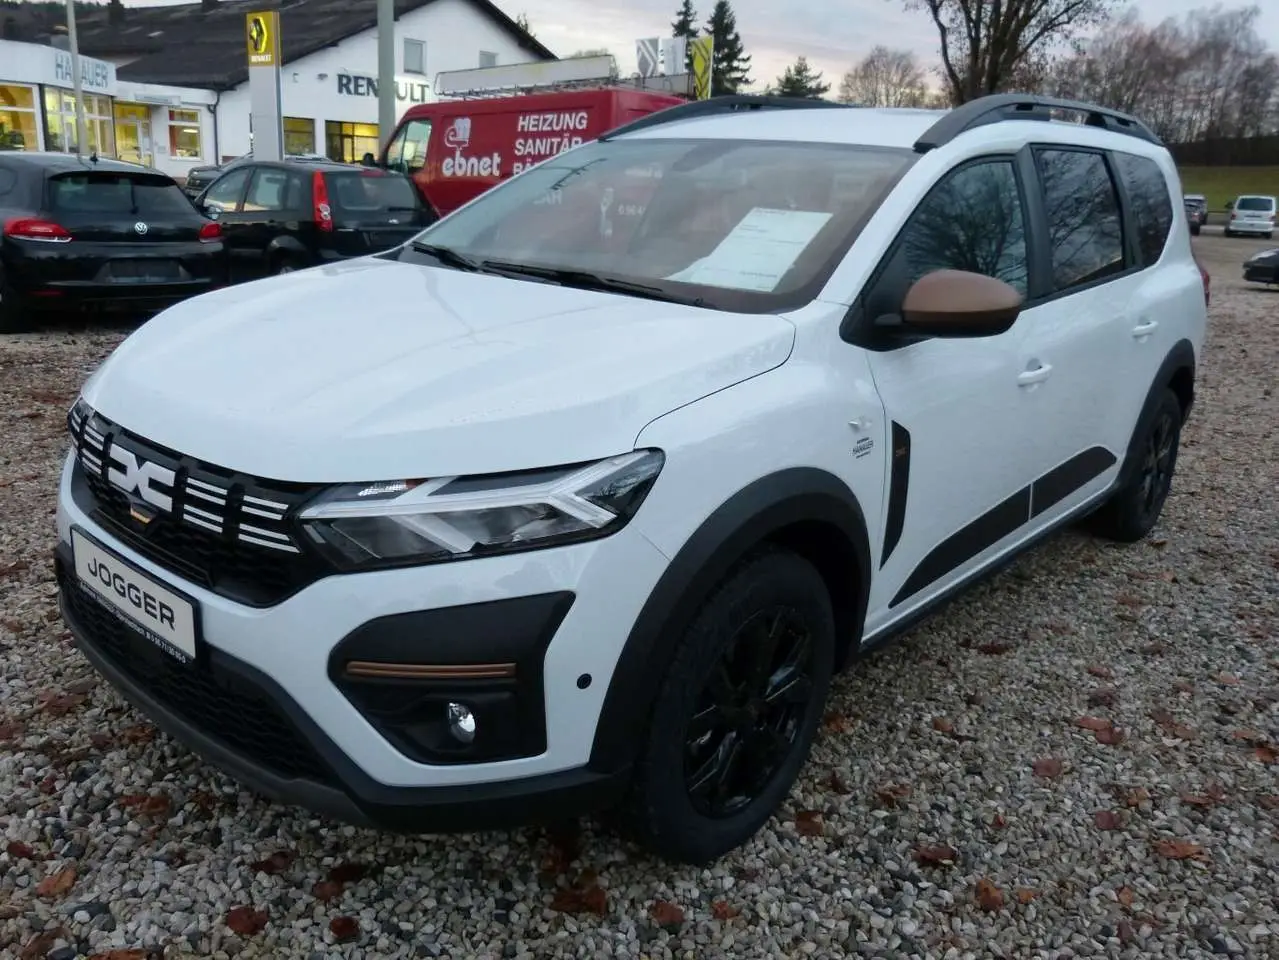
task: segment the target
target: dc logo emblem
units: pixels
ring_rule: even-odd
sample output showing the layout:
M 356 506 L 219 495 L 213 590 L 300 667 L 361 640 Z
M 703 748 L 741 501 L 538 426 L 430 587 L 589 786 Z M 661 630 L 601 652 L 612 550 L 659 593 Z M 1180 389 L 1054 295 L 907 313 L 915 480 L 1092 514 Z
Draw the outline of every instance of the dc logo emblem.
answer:
M 141 460 L 129 450 L 113 445 L 110 449 L 111 464 L 108 473 L 109 481 L 127 494 L 135 495 L 143 501 L 165 512 L 172 511 L 172 497 L 152 487 L 153 481 L 172 489 L 176 476 L 175 472 L 158 464 Z
M 148 231 L 148 225 L 144 222 L 135 222 L 134 227 L 135 231 L 140 235 L 145 235 Z

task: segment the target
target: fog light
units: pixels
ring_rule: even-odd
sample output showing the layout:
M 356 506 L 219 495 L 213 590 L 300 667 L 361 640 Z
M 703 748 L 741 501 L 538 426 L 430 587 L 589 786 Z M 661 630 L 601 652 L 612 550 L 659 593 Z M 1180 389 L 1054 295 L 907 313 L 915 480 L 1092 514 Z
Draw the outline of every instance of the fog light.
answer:
M 449 732 L 456 740 L 464 744 L 470 744 L 474 739 L 476 731 L 476 723 L 474 715 L 469 708 L 462 704 L 450 701 L 447 706 L 447 715 Z

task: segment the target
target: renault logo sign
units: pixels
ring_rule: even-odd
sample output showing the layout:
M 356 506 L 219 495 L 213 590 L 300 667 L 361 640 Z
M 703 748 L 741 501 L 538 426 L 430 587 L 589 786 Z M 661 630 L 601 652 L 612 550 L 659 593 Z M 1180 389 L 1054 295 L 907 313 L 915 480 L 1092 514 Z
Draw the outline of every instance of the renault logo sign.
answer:
M 278 11 L 264 11 L 246 14 L 246 35 L 248 59 L 250 66 L 275 66 L 278 50 Z

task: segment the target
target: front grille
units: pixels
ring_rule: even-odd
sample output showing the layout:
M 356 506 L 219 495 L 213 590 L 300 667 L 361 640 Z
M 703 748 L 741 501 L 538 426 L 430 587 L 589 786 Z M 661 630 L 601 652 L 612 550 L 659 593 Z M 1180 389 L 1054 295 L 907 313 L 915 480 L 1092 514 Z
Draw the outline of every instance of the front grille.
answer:
M 75 481 L 88 512 L 101 524 L 141 554 L 181 578 L 236 601 L 258 607 L 274 605 L 333 570 L 326 562 L 298 541 L 291 518 L 297 507 L 317 491 L 315 487 L 266 481 L 213 466 L 156 445 L 134 435 L 96 413 L 85 414 L 79 406 L 68 417 L 76 454 Z
M 91 646 L 172 713 L 228 749 L 285 778 L 300 778 L 331 785 L 334 776 L 309 744 L 263 690 L 239 674 L 215 668 L 202 661 L 185 665 L 161 650 L 96 601 L 59 564 L 58 577 L 65 604 Z

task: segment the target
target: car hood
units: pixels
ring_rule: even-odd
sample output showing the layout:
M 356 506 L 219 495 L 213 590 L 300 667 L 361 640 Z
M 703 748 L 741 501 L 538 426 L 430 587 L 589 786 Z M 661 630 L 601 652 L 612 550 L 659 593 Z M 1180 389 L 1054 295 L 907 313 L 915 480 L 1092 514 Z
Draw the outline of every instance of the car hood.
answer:
M 507 471 L 591 460 L 630 450 L 641 429 L 658 416 L 784 363 L 794 342 L 794 325 L 779 316 L 731 313 L 434 267 L 369 258 L 301 271 L 205 294 L 166 310 L 128 337 L 85 384 L 84 400 L 105 416 L 147 440 L 219 466 L 269 479 L 308 482 L 346 482 Z

